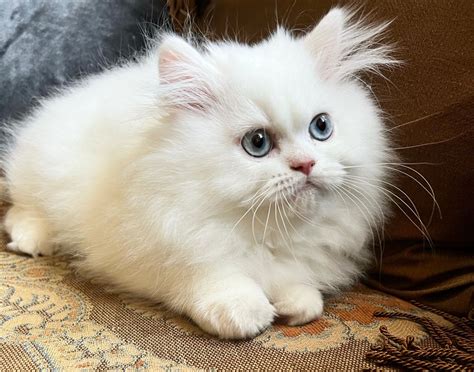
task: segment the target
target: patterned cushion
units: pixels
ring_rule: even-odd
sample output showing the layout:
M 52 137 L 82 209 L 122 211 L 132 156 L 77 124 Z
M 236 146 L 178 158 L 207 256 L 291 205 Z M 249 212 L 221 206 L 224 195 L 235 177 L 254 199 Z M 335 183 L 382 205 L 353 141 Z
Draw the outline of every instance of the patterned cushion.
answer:
M 34 259 L 5 251 L 2 244 L 0 251 L 0 365 L 7 370 L 94 368 L 106 369 L 146 367 L 154 369 L 186 370 L 209 369 L 227 370 L 232 368 L 274 370 L 341 370 L 369 368 L 375 366 L 364 359 L 371 345 L 380 340 L 379 326 L 384 325 L 394 334 L 401 337 L 414 334 L 418 341 L 429 342 L 429 337 L 417 323 L 406 320 L 373 317 L 374 311 L 398 311 L 428 317 L 438 324 L 448 325 L 443 318 L 390 295 L 360 286 L 327 301 L 324 315 L 321 319 L 300 327 L 293 327 L 277 324 L 252 340 L 234 342 L 218 340 L 205 334 L 190 321 L 146 300 L 107 292 L 101 284 L 87 281 L 74 274 L 66 258 L 58 257 Z

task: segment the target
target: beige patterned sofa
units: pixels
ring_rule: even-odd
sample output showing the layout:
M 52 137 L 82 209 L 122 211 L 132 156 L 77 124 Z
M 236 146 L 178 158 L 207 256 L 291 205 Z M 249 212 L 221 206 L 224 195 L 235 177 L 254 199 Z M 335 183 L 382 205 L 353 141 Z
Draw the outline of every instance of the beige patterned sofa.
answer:
M 277 324 L 252 340 L 235 342 L 218 340 L 205 334 L 190 321 L 147 301 L 105 291 L 101 284 L 86 281 L 75 275 L 64 257 L 42 257 L 35 259 L 10 253 L 1 248 L 0 253 L 0 370 L 9 371 L 23 370 L 124 369 L 143 369 L 176 371 L 197 370 L 357 370 L 375 368 L 374 361 L 366 358 L 366 354 L 371 351 L 371 345 L 380 344 L 385 337 L 380 332 L 380 326 L 386 326 L 390 333 L 402 338 L 413 335 L 417 345 L 440 347 L 428 334 L 427 329 L 417 321 L 374 316 L 374 312 L 399 312 L 429 319 L 438 325 L 452 328 L 453 324 L 442 317 L 395 297 L 361 285 L 328 301 L 321 319 L 300 327 L 293 327 Z

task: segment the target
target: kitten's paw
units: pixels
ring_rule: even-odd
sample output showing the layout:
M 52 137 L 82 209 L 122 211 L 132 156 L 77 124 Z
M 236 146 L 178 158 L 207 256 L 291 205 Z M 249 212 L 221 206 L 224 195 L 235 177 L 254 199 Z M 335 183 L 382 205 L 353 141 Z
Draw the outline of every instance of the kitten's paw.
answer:
M 274 301 L 274 306 L 279 317 L 283 319 L 289 326 L 295 326 L 305 324 L 321 316 L 323 312 L 323 299 L 321 294 L 318 290 L 306 285 L 293 285 L 280 290 Z
M 26 253 L 34 257 L 41 255 L 45 256 L 54 254 L 52 245 L 48 244 L 48 229 L 46 224 L 42 217 L 40 217 L 30 212 L 26 212 L 15 206 L 8 211 L 8 212 L 5 218 L 4 226 L 11 238 L 11 242 L 7 244 L 7 249 L 16 252 Z
M 272 323 L 275 313 L 274 308 L 261 290 L 247 291 L 238 290 L 234 294 L 231 288 L 228 293 L 223 293 L 218 299 L 215 295 L 211 300 L 205 300 L 199 304 L 199 309 L 193 318 L 200 327 L 207 332 L 225 339 L 241 339 L 253 337 L 260 333 Z

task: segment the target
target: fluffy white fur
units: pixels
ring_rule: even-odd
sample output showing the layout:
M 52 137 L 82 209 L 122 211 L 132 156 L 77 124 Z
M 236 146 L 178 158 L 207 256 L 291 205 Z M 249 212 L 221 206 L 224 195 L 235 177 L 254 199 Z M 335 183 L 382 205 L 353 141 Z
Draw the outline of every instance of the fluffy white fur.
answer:
M 54 249 L 75 255 L 78 268 L 119 288 L 161 302 L 190 317 L 206 331 L 224 338 L 241 338 L 255 336 L 279 315 L 295 326 L 319 317 L 323 310 L 323 293 L 352 283 L 369 257 L 368 245 L 385 212 L 383 193 L 376 187 L 386 176 L 381 164 L 391 156 L 380 115 L 366 87 L 360 83 L 356 74 L 392 63 L 387 48 L 374 42 L 385 26 L 367 27 L 350 21 L 347 11 L 334 8 L 309 34 L 297 38 L 281 28 L 264 42 L 250 46 L 231 42 L 209 43 L 196 47 L 176 35 L 167 35 L 141 59 L 88 78 L 47 100 L 21 125 L 4 161 L 7 186 L 13 205 L 6 216 L 5 226 L 12 239 L 9 248 L 36 256 L 52 254 Z M 276 146 L 267 157 L 253 158 L 244 151 L 240 143 L 243 134 L 254 128 L 265 128 L 275 137 Z M 319 113 L 329 113 L 335 128 L 331 138 L 323 142 L 313 140 L 308 133 L 309 122 Z M 292 161 L 308 157 L 317 161 L 309 177 L 289 167 Z M 355 186 L 356 177 L 365 177 L 372 186 Z

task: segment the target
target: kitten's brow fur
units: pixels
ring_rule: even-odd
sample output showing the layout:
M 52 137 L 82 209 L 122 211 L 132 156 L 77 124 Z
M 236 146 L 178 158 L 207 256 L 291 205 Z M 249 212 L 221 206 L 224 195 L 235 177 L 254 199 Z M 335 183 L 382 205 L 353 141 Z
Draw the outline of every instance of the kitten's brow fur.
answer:
M 352 19 L 348 11 L 337 8 L 328 13 L 313 30 L 300 38 L 281 28 L 263 42 L 251 46 L 230 42 L 205 42 L 198 48 L 177 35 L 166 34 L 140 59 L 90 77 L 47 99 L 20 125 L 3 159 L 8 192 L 13 204 L 6 217 L 5 226 L 12 239 L 9 248 L 36 256 L 51 254 L 54 249 L 77 256 L 76 265 L 83 272 L 118 288 L 162 303 L 189 316 L 205 330 L 224 338 L 252 337 L 269 325 L 277 314 L 293 325 L 305 323 L 321 315 L 323 304 L 322 294 L 347 286 L 360 275 L 370 256 L 368 247 L 387 211 L 382 185 L 388 176 L 383 164 L 393 160 L 378 107 L 357 75 L 393 65 L 389 48 L 379 42 L 386 25 L 370 26 Z M 240 141 L 245 132 L 264 127 L 273 137 L 276 145 L 267 157 L 253 158 L 243 150 Z M 307 129 L 313 117 L 326 112 L 334 124 L 334 134 L 326 141 L 312 140 Z M 290 167 L 288 162 L 305 158 L 317 162 L 308 177 Z

